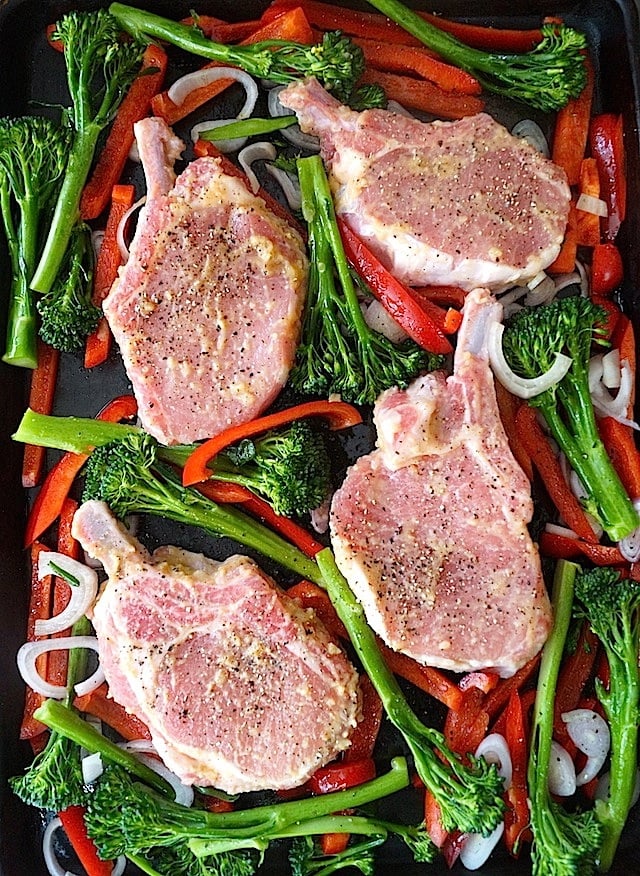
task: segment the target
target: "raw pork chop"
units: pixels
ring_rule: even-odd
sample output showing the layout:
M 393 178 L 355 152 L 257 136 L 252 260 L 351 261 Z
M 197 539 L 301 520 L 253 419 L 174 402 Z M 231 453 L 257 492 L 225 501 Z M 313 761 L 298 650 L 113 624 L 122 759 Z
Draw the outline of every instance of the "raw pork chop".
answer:
M 113 698 L 148 724 L 154 744 L 165 763 L 187 783 L 216 786 L 230 793 L 294 787 L 305 781 L 313 771 L 347 747 L 358 710 L 357 673 L 312 612 L 302 610 L 250 559 L 236 555 L 221 563 L 174 547 L 161 547 L 151 555 L 117 522 L 104 502 L 84 502 L 74 517 L 73 532 L 88 552 L 103 563 L 109 577 L 92 613 L 102 663 Z
M 571 194 L 563 171 L 522 140 L 514 137 L 487 114 L 477 114 L 458 121 L 426 123 L 384 110 L 355 112 L 340 104 L 313 79 L 290 85 L 279 94 L 282 104 L 296 111 L 302 130 L 319 136 L 336 201 L 336 210 L 399 279 L 410 285 L 455 284 L 467 290 L 480 286 L 494 288 L 517 283 L 525 283 L 554 261 L 564 237 Z
M 375 405 L 378 448 L 357 461 L 334 496 L 331 511 L 331 536 L 338 564 L 364 608 L 369 624 L 393 649 L 408 654 L 420 662 L 461 672 L 488 667 L 507 677 L 539 651 L 551 627 L 550 606 L 542 578 L 538 554 L 526 528 L 533 511 L 529 482 L 512 455 L 499 416 L 484 340 L 488 321 L 500 314 L 501 308 L 485 290 L 468 294 L 451 378 L 438 371 L 418 379 L 405 391 L 391 389 L 382 394 Z
M 295 354 L 306 284 L 307 263 L 301 238 L 288 224 L 268 210 L 263 200 L 249 192 L 242 180 L 223 173 L 219 159 L 204 157 L 191 162 L 176 180 L 173 165 L 184 147 L 161 119 L 147 118 L 135 125 L 136 136 L 147 183 L 147 199 L 141 213 L 128 260 L 103 305 L 135 393 L 143 426 L 163 443 L 189 442 L 219 433 L 232 423 L 250 421 L 272 402 L 285 384 Z

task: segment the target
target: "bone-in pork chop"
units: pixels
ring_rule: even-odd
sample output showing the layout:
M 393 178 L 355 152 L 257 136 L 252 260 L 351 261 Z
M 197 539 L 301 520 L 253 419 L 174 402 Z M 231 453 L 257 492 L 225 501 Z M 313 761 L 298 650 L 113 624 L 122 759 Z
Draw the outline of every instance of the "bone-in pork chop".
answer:
M 113 698 L 148 724 L 155 747 L 166 764 L 187 783 L 215 786 L 230 793 L 294 787 L 305 781 L 320 766 L 346 748 L 358 714 L 357 673 L 312 612 L 301 609 L 250 559 L 236 555 L 221 563 L 175 547 L 161 547 L 151 555 L 118 523 L 104 503 L 91 501 L 80 506 L 73 523 L 74 533 L 88 553 L 102 562 L 109 577 L 94 608 L 92 619 L 99 642 L 100 658 Z
M 295 355 L 306 286 L 307 262 L 301 237 L 284 220 L 275 216 L 260 198 L 252 194 L 241 179 L 224 173 L 219 159 L 204 156 L 190 163 L 177 179 L 173 167 L 184 146 L 161 119 L 147 118 L 135 125 L 136 136 L 148 190 L 127 261 L 103 305 L 138 402 L 140 419 L 147 431 L 164 443 L 185 443 L 215 435 L 232 424 L 248 421 L 267 408 L 284 386 Z
M 487 291 L 474 291 L 467 296 L 452 377 L 437 371 L 418 379 L 406 390 L 391 389 L 382 394 L 374 407 L 379 446 L 352 466 L 331 504 L 331 537 L 338 565 L 364 608 L 369 623 L 389 646 L 426 664 L 460 671 L 490 668 L 507 677 L 538 652 L 550 631 L 551 615 L 537 551 L 526 529 L 533 510 L 528 480 L 512 456 L 498 412 L 492 374 L 488 363 L 485 338 L 488 322 L 502 311 Z
M 290 85 L 279 94 L 282 104 L 296 111 L 302 131 L 318 135 L 339 213 L 396 277 L 410 285 L 451 284 L 470 290 L 476 287 L 497 288 L 530 280 L 554 260 L 564 238 L 571 195 L 564 172 L 523 140 L 516 138 L 487 114 L 479 114 L 455 121 L 424 123 L 383 109 L 357 113 L 340 104 L 313 79 Z

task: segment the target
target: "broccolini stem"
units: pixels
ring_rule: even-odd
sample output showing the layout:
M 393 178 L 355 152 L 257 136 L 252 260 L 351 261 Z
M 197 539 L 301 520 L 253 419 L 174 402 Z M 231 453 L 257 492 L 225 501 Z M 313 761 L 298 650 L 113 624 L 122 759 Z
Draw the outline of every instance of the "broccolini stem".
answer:
M 445 60 L 475 75 L 486 89 L 523 101 L 544 111 L 554 111 L 565 105 L 570 97 L 576 97 L 582 90 L 586 82 L 586 71 L 582 54 L 587 44 L 583 34 L 561 25 L 543 25 L 543 41 L 531 51 L 521 54 L 493 53 L 471 47 L 425 20 L 398 0 L 368 0 L 372 6 L 398 24 Z
M 104 420 L 76 417 L 59 417 L 41 414 L 29 408 L 24 414 L 12 439 L 18 442 L 83 454 L 88 453 L 94 448 L 122 438 L 128 434 L 139 434 L 143 432 L 142 428 L 122 423 L 112 423 Z
M 78 134 L 71 153 L 41 257 L 31 282 L 31 289 L 44 293 L 49 292 L 57 276 L 64 258 L 74 226 L 79 218 L 79 205 L 82 191 L 90 170 L 99 135 L 104 125 L 90 124 Z
M 16 229 L 11 209 L 9 191 L 6 186 L 0 185 L 0 210 L 2 215 L 11 264 L 12 278 L 8 310 L 5 353 L 2 358 L 4 362 L 21 367 L 33 368 L 37 367 L 37 324 L 35 304 L 29 285 L 31 273 L 35 267 L 37 256 L 39 217 L 40 208 L 33 198 L 27 197 L 21 202 L 22 218 L 19 233 Z
M 54 731 L 92 752 L 98 753 L 113 762 L 118 764 L 163 794 L 173 793 L 170 785 L 154 771 L 141 762 L 136 756 L 109 740 L 67 706 L 56 700 L 47 699 L 34 713 L 34 717 Z
M 490 833 L 502 819 L 502 781 L 494 766 L 487 768 L 486 762 L 480 757 L 468 769 L 447 746 L 442 733 L 423 724 L 409 706 L 396 679 L 381 656 L 374 633 L 367 623 L 363 610 L 337 566 L 331 550 L 327 548 L 319 553 L 316 558 L 329 596 L 346 628 L 353 646 L 381 699 L 387 715 L 404 737 L 413 755 L 418 774 L 441 807 L 444 827 L 448 830 L 459 829 L 464 832 Z M 443 763 L 435 750 L 446 759 Z

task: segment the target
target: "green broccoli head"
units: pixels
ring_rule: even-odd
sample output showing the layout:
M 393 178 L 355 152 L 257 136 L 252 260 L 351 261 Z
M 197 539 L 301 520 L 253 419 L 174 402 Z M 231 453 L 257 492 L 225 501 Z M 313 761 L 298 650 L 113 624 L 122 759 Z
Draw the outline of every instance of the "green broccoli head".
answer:
M 81 805 L 84 801 L 84 789 L 79 746 L 60 734 L 52 731 L 46 746 L 35 758 L 26 771 L 21 775 L 10 779 L 10 785 L 15 794 L 28 805 L 56 812 L 60 811 L 72 805 Z
M 40 315 L 40 337 L 53 348 L 65 352 L 72 352 L 82 349 L 88 335 L 96 329 L 101 316 L 101 310 L 91 301 L 93 272 L 93 251 L 90 236 L 90 230 L 86 224 L 80 223 L 73 231 L 69 247 L 59 273 L 49 292 L 40 297 L 37 303 L 37 308 Z
M 69 128 L 58 125 L 46 117 L 27 116 L 18 118 L 0 117 L 0 167 L 14 197 L 20 204 L 28 197 L 33 199 L 33 207 L 40 209 L 50 201 L 55 193 L 65 168 L 71 139 Z
M 104 501 L 109 505 L 115 515 L 122 518 L 131 513 L 142 511 L 145 507 L 149 486 L 155 483 L 153 469 L 157 455 L 157 442 L 149 434 L 142 433 L 128 435 L 94 449 L 85 467 L 85 479 L 82 497 L 83 501 L 94 500 Z

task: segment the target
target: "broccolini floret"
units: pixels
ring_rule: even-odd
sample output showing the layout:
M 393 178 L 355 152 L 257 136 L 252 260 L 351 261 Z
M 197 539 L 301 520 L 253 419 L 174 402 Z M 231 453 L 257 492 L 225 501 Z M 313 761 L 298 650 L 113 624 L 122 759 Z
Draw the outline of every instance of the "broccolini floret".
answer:
M 0 118 L 0 211 L 10 258 L 11 276 L 6 342 L 3 361 L 17 366 L 35 368 L 37 364 L 37 318 L 35 298 L 29 286 L 39 258 L 46 229 L 51 216 L 66 164 L 69 144 L 69 130 L 44 117 Z
M 603 837 L 599 855 L 599 869 L 605 873 L 612 865 L 616 850 L 632 804 L 638 768 L 638 729 L 640 722 L 640 680 L 639 659 L 640 637 L 640 583 L 630 579 L 621 579 L 619 571 L 610 567 L 601 567 L 579 573 L 575 583 L 575 595 L 579 604 L 575 613 L 585 617 L 604 648 L 609 668 L 609 681 L 607 687 L 597 680 L 596 689 L 610 727 L 611 738 L 609 791 L 605 799 L 596 801 L 595 808 L 596 815 L 603 828 Z
M 144 46 L 134 40 L 124 40 L 115 19 L 106 10 L 72 11 L 62 16 L 55 26 L 51 39 L 60 41 L 63 46 L 68 88 L 72 106 L 64 113 L 72 132 L 68 161 L 43 251 L 31 282 L 32 289 L 45 293 L 51 289 L 62 265 L 73 230 L 78 220 L 80 197 L 91 167 L 100 134 L 112 121 L 129 85 L 140 68 Z
M 532 835 L 532 876 L 589 876 L 596 872 L 598 856 L 603 833 L 602 828 L 593 809 L 571 812 L 553 799 L 548 786 L 553 731 L 555 690 L 572 613 L 575 576 L 580 570 L 577 565 L 562 560 L 557 564 L 552 593 L 552 606 L 554 614 L 554 627 L 543 649 L 532 721 L 528 779 Z
M 486 89 L 506 97 L 523 101 L 541 110 L 549 112 L 560 109 L 572 97 L 576 97 L 586 85 L 587 77 L 584 54 L 587 44 L 585 35 L 565 25 L 553 23 L 542 25 L 542 41 L 531 50 L 521 54 L 487 51 L 471 47 L 427 21 L 398 0 L 368 0 L 373 7 L 397 23 L 444 59 L 474 75 Z
M 604 310 L 583 296 L 569 296 L 538 307 L 523 308 L 507 322 L 503 335 L 503 347 L 506 360 L 513 371 L 527 378 L 537 377 L 550 369 L 558 353 L 566 353 L 572 360 L 569 371 L 558 383 L 531 399 L 528 403 L 540 410 L 553 437 L 578 476 L 585 492 L 583 503 L 587 511 L 596 518 L 613 541 L 619 541 L 639 526 L 639 517 L 616 472 L 600 437 L 589 387 L 589 364 L 592 342 L 602 342 L 602 326 L 605 316 Z
M 89 334 L 93 332 L 101 318 L 101 310 L 93 304 L 91 297 L 92 291 L 94 258 L 90 228 L 84 223 L 78 223 L 73 229 L 68 248 L 60 270 L 50 291 L 40 297 L 37 302 L 37 309 L 40 315 L 39 335 L 44 341 L 55 349 L 65 352 L 74 352 L 82 349 Z
M 339 394 L 344 400 L 358 404 L 373 403 L 382 391 L 395 386 L 404 387 L 420 373 L 438 367 L 443 359 L 429 353 L 409 339 L 398 345 L 368 326 L 361 311 L 355 283 L 344 252 L 326 174 L 320 156 L 311 156 L 297 161 L 301 189 L 303 214 L 308 224 L 310 257 L 309 291 L 303 321 L 302 338 L 290 379 L 292 386 L 303 394 L 322 395 Z
M 275 83 L 284 84 L 299 78 L 314 76 L 339 99 L 344 100 L 348 97 L 364 69 L 363 52 L 357 45 L 337 31 L 324 33 L 320 43 L 312 46 L 281 40 L 269 40 L 241 46 L 216 43 L 205 36 L 197 26 L 188 26 L 149 12 L 120 3 L 112 3 L 109 10 L 123 28 L 138 40 L 159 39 L 193 54 L 215 61 L 236 66 L 259 78 L 265 78 Z

